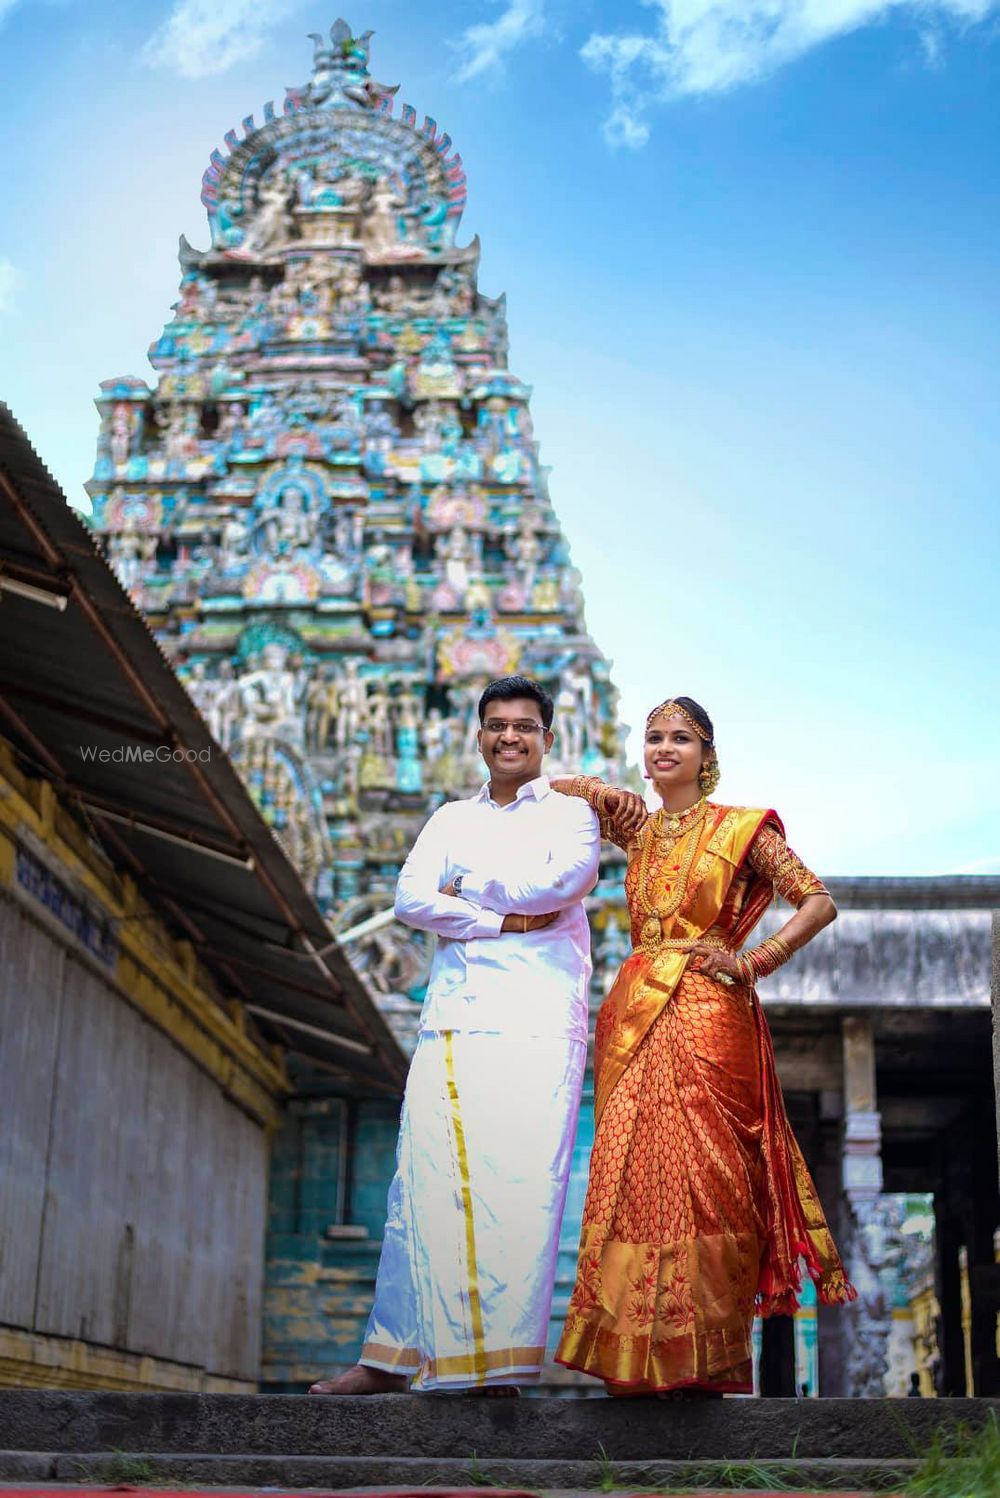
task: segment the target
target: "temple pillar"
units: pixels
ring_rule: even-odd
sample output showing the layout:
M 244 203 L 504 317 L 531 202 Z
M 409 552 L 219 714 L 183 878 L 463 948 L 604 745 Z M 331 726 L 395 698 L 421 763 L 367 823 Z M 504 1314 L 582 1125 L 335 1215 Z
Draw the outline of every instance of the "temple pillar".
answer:
M 874 1037 L 870 1016 L 854 1015 L 842 1019 L 844 1102 L 842 1188 L 849 1207 L 847 1239 L 841 1246 L 847 1272 L 858 1293 L 858 1299 L 845 1310 L 851 1324 L 847 1393 L 855 1397 L 883 1397 L 891 1316 L 880 1275 L 884 1249 L 883 1236 L 876 1210 L 883 1183 L 881 1153 L 881 1119 L 877 1104 Z
M 853 1220 L 842 1186 L 843 1126 L 843 1093 L 830 1091 L 820 1094 L 821 1126 L 816 1157 L 811 1164 L 814 1179 L 834 1240 L 843 1253 L 853 1230 Z M 818 1392 L 821 1397 L 846 1397 L 850 1390 L 849 1364 L 852 1327 L 841 1306 L 820 1304 L 817 1309 L 819 1375 Z
M 993 1145 L 994 1101 L 985 1088 L 973 1095 L 953 1125 L 946 1142 L 941 1187 L 935 1198 L 942 1362 L 940 1392 L 956 1396 L 994 1397 L 1000 1389 L 1000 1359 L 997 1354 L 997 1320 L 1000 1309 L 1000 1266 L 996 1261 L 995 1235 L 1000 1216 L 995 1154 Z
M 870 1017 L 849 1015 L 842 1018 L 844 1097 L 844 1145 L 842 1167 L 842 1186 L 853 1207 L 874 1202 L 882 1192 L 881 1121 L 877 1104 L 874 1037 Z
M 969 1309 L 969 1329 L 968 1338 L 972 1370 L 972 1393 L 981 1397 L 996 1397 L 1000 1392 L 1000 1358 L 998 1354 L 998 1328 L 1000 1324 L 1000 1265 L 997 1261 L 997 1228 L 1000 1215 L 994 1157 L 990 1132 L 994 1117 L 993 1099 L 981 1098 L 971 1112 L 969 1138 L 974 1142 L 971 1164 L 972 1219 L 967 1237 Z
M 940 1321 L 937 1337 L 940 1360 L 935 1376 L 936 1394 L 946 1397 L 958 1397 L 966 1395 L 964 1338 L 962 1324 L 962 1299 L 960 1261 L 961 1229 L 951 1212 L 946 1192 L 942 1192 L 943 1201 L 935 1200 L 935 1234 L 937 1254 L 937 1297 L 940 1308 Z

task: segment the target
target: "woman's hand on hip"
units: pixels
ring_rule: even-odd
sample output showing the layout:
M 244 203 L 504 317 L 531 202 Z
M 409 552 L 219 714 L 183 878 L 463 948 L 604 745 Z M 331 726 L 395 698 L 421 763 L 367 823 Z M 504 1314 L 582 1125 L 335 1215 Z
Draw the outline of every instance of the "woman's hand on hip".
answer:
M 690 948 L 690 966 L 692 970 L 700 972 L 707 977 L 717 980 L 723 976 L 735 981 L 743 981 L 742 975 L 734 955 L 704 943 L 697 942 Z

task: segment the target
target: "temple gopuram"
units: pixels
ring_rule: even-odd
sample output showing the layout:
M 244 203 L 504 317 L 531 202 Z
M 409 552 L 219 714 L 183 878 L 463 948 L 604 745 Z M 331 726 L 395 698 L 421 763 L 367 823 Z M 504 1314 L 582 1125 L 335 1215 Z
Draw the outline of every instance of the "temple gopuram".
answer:
M 109 560 L 310 891 L 404 1048 L 412 1044 L 430 960 L 430 942 L 391 918 L 397 870 L 429 813 L 480 786 L 477 701 L 487 679 L 516 671 L 542 680 L 555 698 L 557 741 L 547 766 L 629 780 L 609 663 L 587 633 L 579 578 L 551 503 L 532 428 L 529 388 L 509 370 L 506 304 L 478 290 L 479 242 L 458 243 L 467 179 L 450 137 L 369 74 L 369 40 L 340 21 L 314 40 L 313 77 L 224 138 L 202 179 L 210 242 L 200 251 L 181 239 L 179 300 L 150 353 L 155 382 L 124 376 L 101 384 L 98 458 L 88 489 Z M 776 1317 L 761 1338 L 763 1393 L 879 1394 L 904 1391 L 915 1372 L 925 1393 L 999 1392 L 1000 1243 L 990 1054 L 989 912 L 1000 900 L 996 879 L 829 880 L 842 918 L 763 989 L 788 1106 L 861 1297 L 848 1314 L 806 1304 L 794 1323 Z M 285 1028 L 294 1093 L 273 1139 L 260 1386 L 291 1391 L 354 1361 L 371 1301 L 395 1143 L 399 1101 L 367 1095 L 359 1078 L 299 1053 Z M 595 1009 L 628 948 L 619 852 L 610 848 L 591 908 Z M 559 1327 L 572 1281 L 593 1123 L 592 1095 L 585 1093 L 564 1226 L 553 1318 Z M 553 1368 L 549 1387 L 574 1377 Z
M 436 804 L 479 788 L 476 701 L 487 679 L 517 671 L 542 680 L 556 697 L 558 738 L 553 762 L 620 776 L 623 738 L 608 666 L 586 631 L 579 580 L 553 509 L 532 431 L 529 388 L 508 369 L 505 303 L 478 290 L 479 245 L 457 243 L 467 179 L 448 136 L 368 74 L 368 41 L 339 20 L 326 38 L 316 34 L 312 79 L 214 151 L 202 186 L 212 242 L 201 252 L 182 240 L 180 298 L 149 355 L 158 380 L 115 379 L 101 385 L 99 453 L 89 494 L 113 564 L 264 814 L 342 931 L 386 910 L 404 854 Z M 371 983 L 406 1028 L 425 977 L 428 951 L 408 930 L 387 924 L 354 950 Z

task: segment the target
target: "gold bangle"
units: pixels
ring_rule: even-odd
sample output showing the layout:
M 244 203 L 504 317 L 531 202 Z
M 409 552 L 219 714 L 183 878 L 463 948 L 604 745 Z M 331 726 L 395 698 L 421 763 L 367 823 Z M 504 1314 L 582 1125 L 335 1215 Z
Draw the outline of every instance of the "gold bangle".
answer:
M 742 955 L 741 961 L 745 962 L 754 979 L 768 977 L 792 957 L 792 949 L 784 938 L 775 935 L 767 938 L 751 951 Z
M 792 950 L 786 941 L 778 935 L 773 935 L 763 944 L 768 950 L 773 965 L 772 971 L 787 962 L 792 955 Z
M 529 918 L 527 914 L 522 915 L 523 924 L 522 933 L 525 934 L 527 933 L 529 928 L 528 923 Z

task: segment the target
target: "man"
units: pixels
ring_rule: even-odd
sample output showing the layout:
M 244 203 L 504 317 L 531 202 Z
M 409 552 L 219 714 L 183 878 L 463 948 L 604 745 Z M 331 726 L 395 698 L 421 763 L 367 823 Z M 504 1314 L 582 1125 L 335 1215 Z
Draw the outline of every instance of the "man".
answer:
M 417 1043 L 408 1078 L 374 1303 L 359 1364 L 338 1378 L 313 1385 L 314 1394 L 360 1394 L 403 1391 L 413 1377 L 421 1390 L 464 1389 L 513 1394 L 519 1384 L 537 1381 L 544 1355 L 562 1217 L 587 1050 L 590 935 L 582 900 L 598 880 L 599 822 L 585 801 L 552 793 L 541 766 L 552 744 L 552 699 L 537 683 L 515 675 L 489 684 L 479 702 L 478 744 L 490 778 L 476 797 L 442 806 L 427 822 L 400 873 L 395 908 L 401 921 L 439 936 Z

